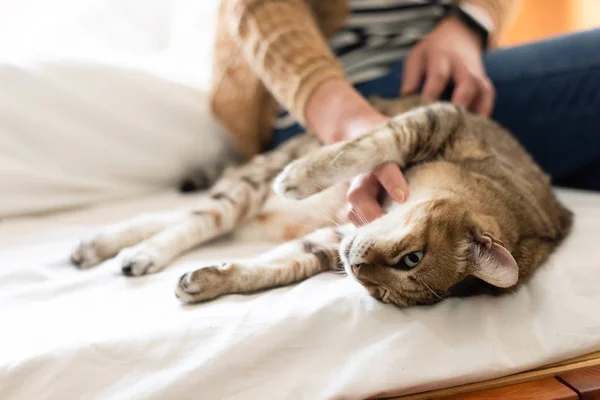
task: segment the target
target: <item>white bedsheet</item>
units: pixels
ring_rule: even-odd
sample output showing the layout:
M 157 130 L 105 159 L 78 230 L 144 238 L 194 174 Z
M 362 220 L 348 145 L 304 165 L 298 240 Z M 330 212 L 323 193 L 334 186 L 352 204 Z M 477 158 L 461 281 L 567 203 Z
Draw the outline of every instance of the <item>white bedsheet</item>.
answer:
M 176 280 L 183 272 L 213 260 L 251 255 L 270 246 L 264 243 L 215 243 L 186 257 L 161 274 L 135 279 L 122 277 L 115 262 L 87 271 L 77 271 L 65 260 L 76 239 L 102 225 L 144 211 L 179 205 L 192 200 L 168 194 L 59 215 L 0 222 L 0 399 L 7 400 L 57 399 L 300 399 L 361 398 L 392 390 L 407 393 L 496 377 L 600 349 L 600 245 L 600 196 L 565 191 L 560 194 L 577 215 L 574 232 L 562 249 L 538 272 L 530 283 L 515 294 L 501 298 L 452 299 L 432 307 L 400 310 L 376 301 L 350 279 L 327 273 L 296 285 L 250 296 L 230 296 L 198 306 L 182 306 L 172 294 Z
M 207 304 L 184 308 L 173 296 L 174 284 L 181 273 L 212 261 L 252 255 L 271 246 L 266 243 L 215 243 L 182 259 L 162 274 L 135 279 L 123 278 L 114 262 L 83 273 L 68 265 L 66 256 L 79 238 L 104 224 L 157 208 L 176 206 L 191 200 L 161 193 L 207 154 L 207 143 L 197 132 L 218 129 L 207 117 L 206 100 L 215 0 L 0 0 L 0 400 L 59 399 L 297 399 L 360 398 L 394 390 L 405 393 L 496 377 L 600 349 L 600 245 L 600 196 L 562 193 L 578 215 L 575 231 L 564 248 L 518 294 L 498 299 L 449 300 L 435 307 L 400 310 L 377 302 L 352 280 L 326 274 L 299 284 L 252 296 L 229 296 Z M 70 207 L 134 196 L 138 199 L 57 215 L 6 220 L 3 216 Z

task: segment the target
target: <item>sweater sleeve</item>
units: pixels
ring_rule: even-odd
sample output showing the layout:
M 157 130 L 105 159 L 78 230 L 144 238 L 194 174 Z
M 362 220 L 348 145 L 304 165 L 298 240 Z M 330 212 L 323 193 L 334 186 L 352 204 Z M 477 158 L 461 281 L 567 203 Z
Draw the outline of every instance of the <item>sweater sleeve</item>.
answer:
M 246 60 L 268 89 L 281 105 L 288 109 L 301 123 L 305 123 L 304 112 L 307 101 L 319 84 L 331 78 L 339 78 L 344 76 L 343 70 L 336 57 L 330 50 L 323 35 L 320 30 L 307 0 L 227 0 L 227 28 L 229 33 L 243 51 Z
M 516 1 L 514 0 L 461 0 L 458 2 L 472 4 L 480 7 L 486 10 L 490 15 L 496 27 L 496 29 L 491 38 L 492 42 L 496 42 L 504 30 L 510 23 L 511 18 L 515 9 Z

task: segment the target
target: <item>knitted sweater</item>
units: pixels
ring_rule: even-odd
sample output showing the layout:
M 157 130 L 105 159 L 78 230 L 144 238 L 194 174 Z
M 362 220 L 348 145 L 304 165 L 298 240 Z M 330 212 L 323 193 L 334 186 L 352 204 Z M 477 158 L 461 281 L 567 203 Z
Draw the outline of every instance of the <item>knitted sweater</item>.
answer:
M 278 103 L 290 111 L 300 122 L 304 123 L 304 108 L 313 91 L 323 82 L 332 78 L 344 78 L 343 68 L 327 45 L 327 38 L 343 27 L 348 13 L 348 0 L 221 0 L 218 17 L 211 87 L 211 108 L 213 113 L 229 131 L 237 148 L 244 156 L 249 157 L 259 152 L 270 139 L 272 130 L 271 125 Z M 515 0 L 467 0 L 471 3 L 480 5 L 488 10 L 496 25 L 495 38 L 505 25 Z

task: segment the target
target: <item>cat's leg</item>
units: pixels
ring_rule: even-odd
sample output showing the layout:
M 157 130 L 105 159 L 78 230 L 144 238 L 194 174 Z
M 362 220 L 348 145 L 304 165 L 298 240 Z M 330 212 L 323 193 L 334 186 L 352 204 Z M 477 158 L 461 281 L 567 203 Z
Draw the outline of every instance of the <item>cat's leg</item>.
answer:
M 220 210 L 216 207 L 190 213 L 183 219 L 161 230 L 135 246 L 124 250 L 122 255 L 121 264 L 123 274 L 127 276 L 138 276 L 161 271 L 173 260 L 187 251 L 233 229 L 237 224 L 236 213 L 231 210 Z
M 256 156 L 245 165 L 226 170 L 224 175 L 210 191 L 209 198 L 183 220 L 164 229 L 133 248 L 127 250 L 122 262 L 122 270 L 125 275 L 136 276 L 157 272 L 165 268 L 167 264 L 185 252 L 223 234 L 231 232 L 236 228 L 247 223 L 257 216 L 271 193 L 272 178 L 286 165 L 295 158 L 321 145 L 317 139 L 309 135 L 303 135 L 292 139 L 274 151 Z
M 123 249 L 137 244 L 180 220 L 183 220 L 188 213 L 184 211 L 174 211 L 176 212 L 149 214 L 140 216 L 108 227 L 103 229 L 98 233 L 88 239 L 81 241 L 72 253 L 70 258 L 72 263 L 81 269 L 90 268 L 106 260 L 114 257 Z
M 229 168 L 224 175 L 210 191 L 208 196 L 202 196 L 200 204 L 192 210 L 177 214 L 170 218 L 161 218 L 157 216 L 138 218 L 105 230 L 91 239 L 82 243 L 75 251 L 71 258 L 74 263 L 82 268 L 92 266 L 115 256 L 124 249 L 122 264 L 123 273 L 127 275 L 140 275 L 160 271 L 170 262 L 184 252 L 222 234 L 227 233 L 255 217 L 261 209 L 271 190 L 271 181 L 274 175 L 293 159 L 311 149 L 319 146 L 318 140 L 305 134 L 291 140 L 280 148 L 270 153 L 259 155 L 243 166 Z
M 227 196 L 220 192 L 212 193 L 212 207 L 207 203 L 192 215 L 162 230 L 133 248 L 126 250 L 122 262 L 123 274 L 136 276 L 159 271 L 172 260 L 186 251 L 224 232 L 229 232 L 235 227 L 240 227 L 244 219 L 249 219 L 243 228 L 236 230 L 237 238 L 246 238 L 267 237 L 273 241 L 283 242 L 295 239 L 323 227 L 342 224 L 346 222 L 343 218 L 343 201 L 347 188 L 347 184 L 340 184 L 302 203 L 276 198 L 264 205 L 264 196 L 260 191 L 271 192 L 267 184 L 261 186 L 260 190 L 257 186 L 245 184 L 237 188 L 243 190 L 236 195 L 236 189 L 230 185 Z M 248 193 L 249 188 L 253 188 L 253 193 Z
M 335 271 L 342 270 L 338 253 L 338 249 L 341 239 L 355 229 L 353 225 L 349 224 L 338 227 L 329 227 L 317 230 L 299 239 L 288 242 L 254 259 L 244 262 L 224 263 L 219 266 L 208 266 L 183 275 L 179 280 L 176 290 L 176 296 L 185 303 L 191 303 L 210 300 L 223 295 L 250 293 L 270 288 L 286 285 L 297 282 L 326 271 Z
M 325 146 L 289 164 L 280 175 L 276 178 L 274 188 L 281 196 L 298 199 L 310 196 L 338 182 L 350 179 L 358 175 L 369 171 L 386 162 L 396 162 L 401 168 L 410 163 L 428 160 L 440 155 L 461 135 L 465 132 L 465 125 L 472 117 L 449 103 L 435 103 L 397 116 L 363 136 L 346 142 Z
M 347 205 L 345 199 L 349 184 L 342 183 L 302 201 L 283 199 L 278 196 L 271 196 L 258 215 L 250 222 L 241 229 L 236 230 L 235 235 L 236 240 L 245 241 L 254 240 L 258 237 L 272 241 L 282 243 L 304 236 L 318 229 L 335 225 L 342 225 L 347 223 Z

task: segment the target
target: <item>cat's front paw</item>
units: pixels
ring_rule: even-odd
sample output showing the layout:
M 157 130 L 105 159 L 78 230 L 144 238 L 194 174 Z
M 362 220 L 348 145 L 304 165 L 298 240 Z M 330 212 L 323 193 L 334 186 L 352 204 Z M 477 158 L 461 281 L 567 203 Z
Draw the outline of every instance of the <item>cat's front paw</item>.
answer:
M 286 167 L 274 180 L 273 187 L 276 193 L 282 197 L 297 200 L 303 199 L 320 192 L 324 189 L 313 182 L 310 178 L 310 169 L 308 165 L 301 160 L 297 160 Z
M 226 267 L 220 267 L 212 266 L 199 269 L 181 276 L 177 285 L 175 292 L 176 297 L 185 303 L 195 303 L 214 299 L 220 296 L 228 293 L 229 287 L 229 280 L 234 266 L 230 265 Z
M 345 143 L 335 143 L 337 144 L 328 145 L 316 150 L 309 155 L 296 160 L 288 165 L 276 178 L 274 182 L 273 187 L 276 193 L 283 197 L 293 199 L 302 199 L 318 193 L 334 185 L 339 182 L 343 181 L 349 167 L 344 165 L 341 155 L 344 154 L 343 147 Z

